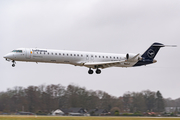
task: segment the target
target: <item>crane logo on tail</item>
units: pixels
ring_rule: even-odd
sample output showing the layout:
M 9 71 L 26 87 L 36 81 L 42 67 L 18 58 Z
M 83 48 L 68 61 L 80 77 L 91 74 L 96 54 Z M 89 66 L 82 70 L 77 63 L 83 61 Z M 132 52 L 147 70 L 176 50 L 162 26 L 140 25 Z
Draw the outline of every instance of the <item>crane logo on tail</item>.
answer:
M 147 53 L 147 54 L 149 58 L 153 58 L 155 54 L 154 50 L 150 49 Z

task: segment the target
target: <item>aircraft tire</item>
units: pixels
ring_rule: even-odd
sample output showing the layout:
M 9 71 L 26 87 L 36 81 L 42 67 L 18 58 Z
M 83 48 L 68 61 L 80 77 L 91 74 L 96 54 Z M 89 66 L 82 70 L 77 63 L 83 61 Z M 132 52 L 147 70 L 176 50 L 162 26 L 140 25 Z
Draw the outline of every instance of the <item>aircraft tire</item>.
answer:
M 96 71 L 96 74 L 100 74 L 101 72 L 100 68 L 99 70 L 98 68 Z
M 93 70 L 90 69 L 88 72 L 89 74 L 93 74 Z

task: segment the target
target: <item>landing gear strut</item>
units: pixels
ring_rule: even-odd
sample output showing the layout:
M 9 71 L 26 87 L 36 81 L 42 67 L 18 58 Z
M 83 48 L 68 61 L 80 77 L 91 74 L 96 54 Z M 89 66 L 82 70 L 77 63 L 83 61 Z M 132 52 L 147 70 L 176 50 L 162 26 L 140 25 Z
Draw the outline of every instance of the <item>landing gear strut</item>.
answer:
M 88 72 L 89 74 L 93 74 L 93 70 L 91 70 L 91 67 Z
M 13 62 L 12 67 L 15 67 L 15 61 L 13 59 L 12 64 Z

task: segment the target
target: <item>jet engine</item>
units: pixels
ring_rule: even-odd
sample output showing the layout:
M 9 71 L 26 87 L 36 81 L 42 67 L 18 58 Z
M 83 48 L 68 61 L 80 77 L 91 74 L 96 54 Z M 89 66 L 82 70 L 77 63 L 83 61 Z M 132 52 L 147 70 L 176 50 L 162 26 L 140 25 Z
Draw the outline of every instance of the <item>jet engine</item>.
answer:
M 127 52 L 126 57 L 127 61 L 133 61 L 131 62 L 136 61 L 142 60 L 142 56 L 141 58 L 140 54 L 128 53 Z

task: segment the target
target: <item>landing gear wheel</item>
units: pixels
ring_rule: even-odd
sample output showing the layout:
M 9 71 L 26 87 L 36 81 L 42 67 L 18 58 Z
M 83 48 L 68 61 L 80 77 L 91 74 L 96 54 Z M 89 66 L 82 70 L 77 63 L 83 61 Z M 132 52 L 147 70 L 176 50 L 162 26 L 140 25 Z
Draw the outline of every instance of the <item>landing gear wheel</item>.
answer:
M 13 59 L 12 64 L 13 62 L 12 67 L 15 67 L 15 63 L 16 63 Z
M 12 64 L 12 67 L 15 67 L 15 64 Z
M 96 74 L 100 74 L 101 72 L 100 68 L 99 70 L 98 68 L 96 71 Z
M 93 70 L 89 69 L 88 73 L 91 74 L 93 74 Z

